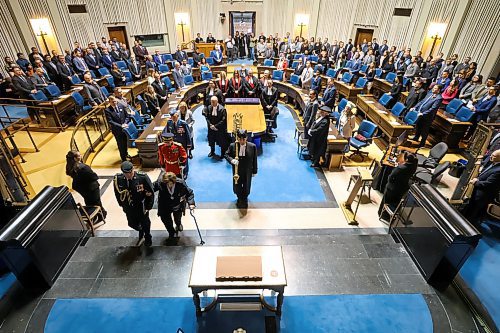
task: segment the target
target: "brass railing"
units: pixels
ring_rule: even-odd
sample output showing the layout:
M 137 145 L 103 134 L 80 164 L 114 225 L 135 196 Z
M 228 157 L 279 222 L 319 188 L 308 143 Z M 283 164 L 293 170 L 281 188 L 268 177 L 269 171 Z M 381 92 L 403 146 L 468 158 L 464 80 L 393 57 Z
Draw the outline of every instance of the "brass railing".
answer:
M 70 150 L 78 150 L 82 155 L 84 163 L 91 153 L 95 152 L 95 148 L 102 142 L 104 142 L 106 136 L 109 132 L 109 126 L 105 117 L 105 105 L 101 105 L 95 107 L 88 113 L 80 118 L 74 127 L 70 143 Z

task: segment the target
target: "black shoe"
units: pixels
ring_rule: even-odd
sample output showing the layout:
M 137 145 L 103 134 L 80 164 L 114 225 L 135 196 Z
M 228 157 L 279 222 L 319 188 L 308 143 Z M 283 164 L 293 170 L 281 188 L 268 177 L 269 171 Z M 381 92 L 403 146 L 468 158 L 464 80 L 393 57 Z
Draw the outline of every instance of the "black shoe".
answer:
M 177 226 L 177 230 L 181 232 L 183 231 L 183 226 L 184 225 L 180 224 Z
M 151 247 L 152 245 L 152 237 L 150 236 L 146 238 L 145 239 L 144 243 L 146 247 Z
M 215 152 L 211 151 L 208 155 L 208 157 L 213 157 L 215 154 Z

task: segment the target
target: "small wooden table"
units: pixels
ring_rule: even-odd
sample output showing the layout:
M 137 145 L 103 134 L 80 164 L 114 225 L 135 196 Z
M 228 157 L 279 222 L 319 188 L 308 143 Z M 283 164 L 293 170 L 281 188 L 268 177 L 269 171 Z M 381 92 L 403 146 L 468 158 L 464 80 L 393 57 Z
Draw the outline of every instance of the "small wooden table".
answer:
M 255 289 L 259 290 L 266 289 L 275 291 L 277 294 L 277 303 L 276 307 L 269 305 L 265 300 L 262 294 L 260 294 L 260 300 L 263 306 L 280 316 L 284 297 L 284 289 L 287 284 L 283 255 L 281 246 L 198 246 L 195 251 L 189 282 L 189 287 L 192 291 L 194 304 L 196 308 L 196 315 L 201 316 L 203 312 L 210 311 L 218 302 L 216 295 L 212 303 L 201 309 L 201 305 L 199 293 L 209 290 L 244 290 Z M 262 280 L 258 281 L 243 280 L 233 281 L 216 281 L 216 272 L 217 256 L 260 256 L 262 259 Z
M 204 57 L 208 57 L 210 56 L 210 52 L 215 49 L 215 43 L 195 43 L 195 47 L 199 48 L 200 53 L 202 53 L 206 56 Z

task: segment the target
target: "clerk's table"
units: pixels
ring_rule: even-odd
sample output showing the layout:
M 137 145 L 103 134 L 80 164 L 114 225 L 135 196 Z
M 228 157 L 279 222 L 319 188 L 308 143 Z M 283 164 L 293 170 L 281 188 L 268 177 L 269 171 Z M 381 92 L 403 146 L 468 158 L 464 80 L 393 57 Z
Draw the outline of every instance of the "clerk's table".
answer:
M 283 302 L 283 297 L 284 289 L 287 283 L 282 250 L 281 246 L 226 246 L 222 247 L 214 246 L 198 246 L 196 248 L 191 271 L 189 286 L 191 288 L 197 316 L 199 316 L 204 312 L 208 311 L 216 305 L 217 301 L 216 296 L 211 304 L 201 309 L 199 293 L 209 290 L 239 290 L 250 289 L 259 290 L 266 289 L 275 291 L 277 295 L 276 307 L 267 304 L 262 294 L 260 294 L 260 300 L 263 306 L 280 316 Z M 216 281 L 217 258 L 225 256 L 260 256 L 262 263 L 262 280 L 232 280 Z

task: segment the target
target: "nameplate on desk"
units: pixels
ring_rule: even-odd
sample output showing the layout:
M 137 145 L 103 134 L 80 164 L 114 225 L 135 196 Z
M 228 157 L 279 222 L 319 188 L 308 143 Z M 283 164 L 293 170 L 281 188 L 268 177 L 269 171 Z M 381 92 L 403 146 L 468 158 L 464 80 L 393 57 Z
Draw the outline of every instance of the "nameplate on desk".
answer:
M 367 104 L 373 104 L 376 102 L 372 101 L 366 101 Z
M 163 131 L 164 127 L 162 126 L 156 126 L 152 129 L 155 131 Z
M 260 104 L 260 99 L 258 98 L 226 98 L 225 100 L 225 104 Z
M 161 117 L 162 119 L 169 118 L 171 117 L 169 113 L 164 113 L 166 114 L 162 114 Z
M 379 113 L 383 114 L 387 114 L 387 111 L 383 110 L 377 110 Z
M 262 256 L 218 256 L 216 264 L 216 281 L 261 281 L 263 276 L 262 271 Z
M 150 134 L 146 136 L 146 140 L 155 140 L 155 142 L 158 136 L 157 134 Z

